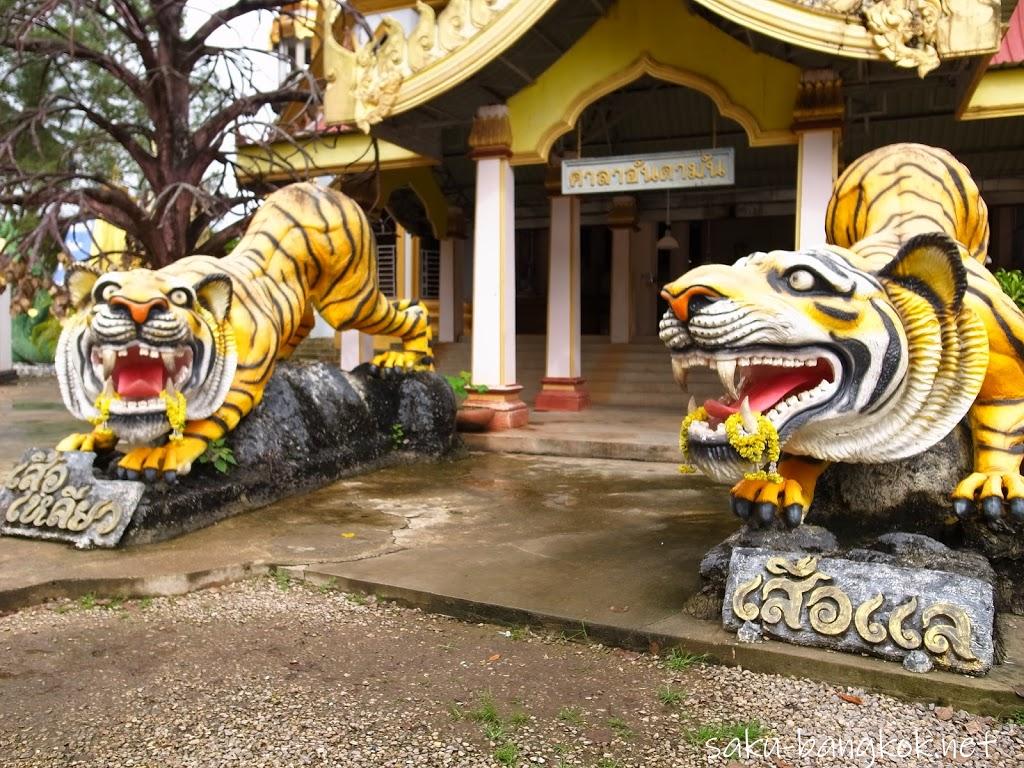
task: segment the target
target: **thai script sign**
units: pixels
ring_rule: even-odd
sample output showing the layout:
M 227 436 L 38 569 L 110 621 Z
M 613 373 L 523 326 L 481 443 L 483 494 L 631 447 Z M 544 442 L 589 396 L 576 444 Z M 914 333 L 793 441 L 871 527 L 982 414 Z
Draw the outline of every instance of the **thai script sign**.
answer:
M 766 636 L 802 645 L 818 646 L 901 661 L 912 651 L 924 652 L 938 668 L 970 674 L 983 674 L 992 666 L 994 653 L 993 638 L 994 605 L 991 586 L 977 579 L 953 573 L 920 568 L 915 569 L 836 558 L 823 558 L 759 549 L 736 548 L 732 555 L 723 608 L 723 624 L 733 630 L 748 621 L 759 625 Z
M 78 452 L 60 453 L 52 450 L 30 449 L 11 473 L 0 490 L 0 534 L 67 541 L 80 548 L 117 546 L 142 496 L 144 485 L 139 482 L 97 480 L 91 471 L 95 454 Z
M 613 193 L 659 189 L 731 185 L 735 183 L 734 151 L 732 147 L 691 151 L 564 160 L 562 164 L 562 194 Z

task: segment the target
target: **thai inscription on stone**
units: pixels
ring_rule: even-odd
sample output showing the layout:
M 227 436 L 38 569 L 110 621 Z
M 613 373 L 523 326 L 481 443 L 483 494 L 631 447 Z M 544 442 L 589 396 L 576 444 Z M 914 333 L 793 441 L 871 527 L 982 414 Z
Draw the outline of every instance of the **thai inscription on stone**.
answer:
M 139 482 L 97 480 L 91 471 L 95 454 L 79 452 L 58 453 L 52 450 L 30 449 L 7 478 L 0 492 L 0 509 L 4 513 L 0 525 L 0 533 L 7 535 L 67 541 L 80 548 L 117 546 L 143 494 L 144 485 Z
M 838 558 L 820 558 L 757 548 L 737 548 L 732 553 L 723 608 L 723 624 L 734 631 L 748 621 L 760 625 L 765 636 L 802 645 L 869 654 L 900 662 L 908 653 L 919 650 L 927 654 L 937 668 L 977 675 L 986 673 L 992 667 L 994 610 L 992 586 L 977 579 L 943 571 L 903 568 Z

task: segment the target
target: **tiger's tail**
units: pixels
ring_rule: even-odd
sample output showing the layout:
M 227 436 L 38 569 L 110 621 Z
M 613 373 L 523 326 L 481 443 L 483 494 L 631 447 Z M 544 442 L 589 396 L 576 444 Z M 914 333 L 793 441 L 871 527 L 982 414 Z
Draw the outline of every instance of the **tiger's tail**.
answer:
M 847 248 L 885 231 L 903 243 L 916 233 L 943 232 L 961 244 L 972 258 L 984 264 L 988 256 L 989 226 L 987 208 L 968 169 L 945 150 L 919 144 L 904 143 L 886 146 L 866 154 L 854 161 L 837 180 L 826 213 L 826 238 L 829 243 Z

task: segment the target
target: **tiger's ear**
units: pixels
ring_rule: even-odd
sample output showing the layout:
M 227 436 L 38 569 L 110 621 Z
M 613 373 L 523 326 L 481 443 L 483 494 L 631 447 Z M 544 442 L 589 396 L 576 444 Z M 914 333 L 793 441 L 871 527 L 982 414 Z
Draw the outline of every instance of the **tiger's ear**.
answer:
M 72 305 L 77 308 L 83 306 L 91 297 L 92 290 L 101 273 L 89 265 L 78 263 L 70 266 L 66 273 L 65 284 L 69 292 Z
M 967 272 L 957 243 L 945 234 L 938 232 L 916 235 L 903 244 L 895 258 L 878 273 L 878 278 L 895 282 L 921 295 L 928 300 L 939 314 L 957 314 L 961 309 L 967 286 Z
M 215 273 L 205 277 L 193 286 L 199 303 L 213 314 L 218 323 L 224 323 L 230 311 L 233 295 L 233 285 L 230 277 L 222 273 Z

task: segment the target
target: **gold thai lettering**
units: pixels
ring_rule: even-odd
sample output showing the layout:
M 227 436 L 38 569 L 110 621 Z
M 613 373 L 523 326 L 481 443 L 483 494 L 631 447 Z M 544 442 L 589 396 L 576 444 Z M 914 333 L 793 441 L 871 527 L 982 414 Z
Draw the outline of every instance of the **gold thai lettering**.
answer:
M 922 623 L 925 630 L 923 640 L 925 648 L 931 652 L 940 655 L 947 654 L 951 649 L 957 656 L 968 661 L 976 661 L 977 657 L 970 649 L 971 629 L 970 619 L 962 608 L 948 603 L 934 603 L 922 612 Z M 948 619 L 952 624 L 941 624 L 933 623 L 941 617 Z
M 894 608 L 890 614 L 888 624 L 889 633 L 893 642 L 900 647 L 910 651 L 919 648 L 922 643 L 922 638 L 920 633 L 911 628 L 904 627 L 903 623 L 915 613 L 918 603 L 917 597 L 913 597 L 905 603 Z
M 808 603 L 808 615 L 812 628 L 822 634 L 833 636 L 845 633 L 849 627 L 852 619 L 853 611 L 850 599 L 839 587 L 831 585 L 817 588 L 811 593 Z
M 787 627 L 795 630 L 801 628 L 801 615 L 803 607 L 804 595 L 809 592 L 821 581 L 827 581 L 831 578 L 821 573 L 815 573 L 797 583 L 782 577 L 769 580 L 762 589 L 762 606 L 761 615 L 762 621 L 773 624 L 784 619 Z M 768 597 L 774 592 L 783 592 L 785 596 Z
M 885 627 L 880 623 L 871 621 L 871 615 L 883 605 L 885 599 L 881 593 L 861 604 L 856 610 L 854 619 L 856 631 L 863 640 L 870 644 L 876 644 L 885 640 L 887 636 Z
M 753 621 L 757 619 L 759 614 L 759 608 L 756 604 L 747 602 L 747 597 L 758 590 L 761 586 L 763 580 L 761 575 L 757 574 L 754 578 L 738 586 L 732 598 L 732 606 L 734 614 L 739 618 L 745 621 Z
M 80 533 L 94 524 L 99 535 L 107 535 L 117 528 L 122 516 L 121 509 L 109 500 L 89 501 L 93 488 L 89 483 L 78 486 L 68 485 L 69 469 L 63 457 L 56 453 L 39 451 L 29 456 L 28 460 L 17 466 L 6 481 L 6 488 L 19 494 L 8 506 L 4 513 L 6 523 L 41 528 L 56 528 Z

